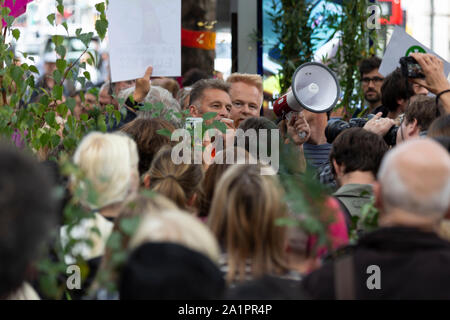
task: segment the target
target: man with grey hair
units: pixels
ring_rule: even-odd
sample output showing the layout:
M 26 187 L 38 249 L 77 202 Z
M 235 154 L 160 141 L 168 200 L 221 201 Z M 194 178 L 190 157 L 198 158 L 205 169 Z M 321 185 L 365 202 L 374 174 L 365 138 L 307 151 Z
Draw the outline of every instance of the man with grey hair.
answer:
M 439 144 L 430 139 L 412 139 L 396 147 L 385 156 L 378 174 L 378 182 L 374 184 L 374 191 L 379 214 L 379 229 L 360 238 L 357 244 L 341 250 L 342 254 L 327 263 L 304 279 L 304 286 L 313 298 L 324 299 L 450 299 L 450 243 L 437 235 L 436 230 L 450 208 L 450 156 Z

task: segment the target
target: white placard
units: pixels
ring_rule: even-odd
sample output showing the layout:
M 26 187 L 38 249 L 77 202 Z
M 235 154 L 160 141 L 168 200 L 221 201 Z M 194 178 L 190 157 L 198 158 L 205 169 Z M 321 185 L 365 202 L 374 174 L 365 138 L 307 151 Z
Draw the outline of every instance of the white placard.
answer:
M 153 66 L 153 76 L 181 76 L 181 0 L 110 0 L 107 13 L 109 24 L 109 41 L 112 82 L 132 80 L 143 76 L 148 66 Z
M 393 33 L 384 55 L 379 71 L 383 76 L 386 76 L 392 72 L 398 67 L 400 66 L 399 62 L 400 58 L 405 56 L 411 52 L 423 52 L 430 53 L 438 57 L 444 61 L 444 72 L 447 77 L 450 73 L 450 64 L 444 59 L 431 50 L 409 35 L 400 27 L 396 26 Z

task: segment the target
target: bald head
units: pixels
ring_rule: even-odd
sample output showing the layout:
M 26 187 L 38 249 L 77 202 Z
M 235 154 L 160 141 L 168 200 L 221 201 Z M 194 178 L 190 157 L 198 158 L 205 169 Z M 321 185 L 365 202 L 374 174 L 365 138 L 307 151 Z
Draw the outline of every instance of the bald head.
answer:
M 390 209 L 400 209 L 406 212 L 435 219 L 441 219 L 450 206 L 450 157 L 447 151 L 434 141 L 429 139 L 415 139 L 398 146 L 388 153 L 383 160 L 378 176 L 379 183 L 381 184 L 381 198 L 386 211 L 388 214 Z

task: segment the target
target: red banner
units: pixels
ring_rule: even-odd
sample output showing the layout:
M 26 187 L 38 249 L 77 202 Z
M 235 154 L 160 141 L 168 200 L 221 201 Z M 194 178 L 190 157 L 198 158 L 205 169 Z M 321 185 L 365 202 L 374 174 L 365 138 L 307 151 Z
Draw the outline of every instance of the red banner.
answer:
M 211 31 L 197 31 L 182 29 L 181 36 L 182 42 L 182 46 L 186 47 L 197 48 L 207 50 L 214 50 L 215 48 L 216 33 Z

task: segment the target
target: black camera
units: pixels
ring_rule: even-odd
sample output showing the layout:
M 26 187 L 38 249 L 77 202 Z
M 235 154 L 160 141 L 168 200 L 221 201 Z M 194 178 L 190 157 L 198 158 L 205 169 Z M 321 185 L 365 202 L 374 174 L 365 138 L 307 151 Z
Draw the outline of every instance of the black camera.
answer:
M 353 118 L 348 122 L 344 121 L 340 119 L 332 119 L 328 121 L 328 125 L 325 129 L 325 133 L 328 143 L 332 144 L 336 137 L 343 131 L 350 128 L 360 127 L 362 128 L 368 121 L 375 116 L 372 114 L 365 118 Z M 394 146 L 396 143 L 397 132 L 399 128 L 398 126 L 392 126 L 389 130 L 384 137 L 385 142 L 389 145 Z
M 402 73 L 405 78 L 425 78 L 425 76 L 421 67 L 413 57 L 409 56 L 407 57 L 402 57 L 400 60 L 401 69 Z

